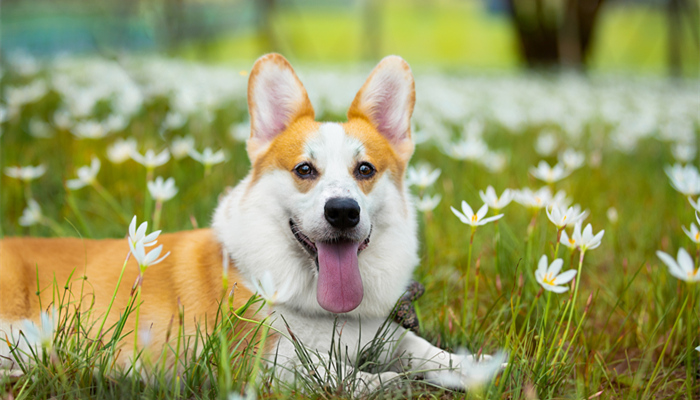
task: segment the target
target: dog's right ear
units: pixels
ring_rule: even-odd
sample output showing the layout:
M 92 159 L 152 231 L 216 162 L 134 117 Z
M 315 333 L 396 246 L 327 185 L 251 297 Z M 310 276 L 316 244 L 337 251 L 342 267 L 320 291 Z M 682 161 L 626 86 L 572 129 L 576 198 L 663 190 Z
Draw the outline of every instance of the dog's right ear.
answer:
M 299 118 L 308 117 L 314 118 L 314 111 L 305 89 L 287 60 L 279 54 L 271 53 L 258 58 L 251 71 L 248 86 L 248 103 L 251 126 L 251 135 L 247 143 L 247 149 L 250 159 L 253 160 L 266 149 L 273 139 Z

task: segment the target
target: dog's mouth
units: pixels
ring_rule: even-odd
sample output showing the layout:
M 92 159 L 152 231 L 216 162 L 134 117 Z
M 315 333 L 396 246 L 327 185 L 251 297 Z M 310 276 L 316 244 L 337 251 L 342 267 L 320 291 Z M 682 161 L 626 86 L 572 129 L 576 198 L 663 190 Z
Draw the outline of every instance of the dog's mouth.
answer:
M 317 267 L 318 269 L 318 250 L 315 242 L 313 241 L 300 230 L 294 220 L 290 218 L 289 223 L 292 232 L 294 236 L 299 243 L 316 262 Z M 352 242 L 352 239 L 343 236 L 339 236 L 323 242 L 330 244 L 344 242 Z M 361 242 L 358 247 L 358 254 L 369 246 L 372 231 L 370 228 L 370 232 L 363 242 Z
M 359 253 L 369 245 L 371 233 L 361 242 L 356 241 L 344 236 L 338 236 L 326 241 L 313 241 L 300 230 L 291 218 L 289 222 L 292 233 L 303 248 L 315 259 L 318 273 L 317 290 L 317 301 L 325 310 L 335 313 L 345 313 L 353 310 L 361 303 L 363 296 L 363 285 L 359 270 L 358 259 Z

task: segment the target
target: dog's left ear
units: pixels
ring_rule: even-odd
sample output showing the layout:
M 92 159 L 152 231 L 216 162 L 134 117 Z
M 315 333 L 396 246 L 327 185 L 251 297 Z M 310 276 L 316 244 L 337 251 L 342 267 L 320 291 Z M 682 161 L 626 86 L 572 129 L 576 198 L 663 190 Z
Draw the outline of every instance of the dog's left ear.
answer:
M 367 80 L 357 94 L 347 114 L 349 120 L 353 118 L 363 118 L 370 122 L 390 143 L 399 156 L 406 161 L 411 157 L 414 147 L 411 139 L 410 120 L 415 102 L 415 86 L 412 73 L 408 64 L 400 56 L 386 56 L 374 69 Z
M 248 141 L 247 146 L 249 157 L 253 160 L 261 153 L 276 136 L 280 134 L 294 122 L 303 117 L 309 117 L 313 119 L 315 113 L 304 87 L 287 60 L 279 54 L 271 53 L 258 58 L 251 71 L 248 86 L 248 102 L 251 125 L 251 135 Z

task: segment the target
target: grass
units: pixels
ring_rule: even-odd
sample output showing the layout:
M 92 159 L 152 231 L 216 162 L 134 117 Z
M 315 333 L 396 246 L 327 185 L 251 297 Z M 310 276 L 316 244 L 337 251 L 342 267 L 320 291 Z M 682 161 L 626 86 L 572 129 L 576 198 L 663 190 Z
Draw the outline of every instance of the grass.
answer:
M 700 390 L 698 346 L 699 340 L 698 284 L 690 285 L 673 278 L 654 254 L 658 248 L 672 254 L 680 247 L 693 248 L 680 228 L 694 219 L 687 200 L 671 188 L 662 168 L 673 161 L 656 139 L 642 140 L 633 153 L 626 154 L 607 147 L 599 148 L 603 162 L 598 166 L 587 165 L 556 185 L 592 213 L 588 219 L 595 231 L 606 230 L 601 247 L 587 252 L 580 271 L 577 297 L 571 301 L 571 291 L 561 295 L 542 293 L 534 278 L 535 263 L 543 253 L 553 258 L 556 229 L 541 211 L 533 220 L 533 213 L 517 204 L 508 205 L 499 223 L 498 276 L 494 257 L 495 224 L 479 227 L 469 250 L 470 228 L 460 223 L 449 209 L 463 200 L 480 205 L 478 191 L 492 185 L 497 189 L 541 186 L 526 172 L 541 159 L 531 149 L 541 127 L 532 125 L 515 135 L 492 123 L 485 134 L 489 147 L 507 152 L 511 158 L 504 171 L 493 174 L 480 165 L 447 157 L 431 143 L 418 146 L 412 162 L 426 161 L 443 171 L 439 181 L 429 192 L 442 194 L 443 200 L 433 212 L 420 215 L 421 260 L 414 277 L 426 286 L 426 294 L 415 302 L 421 318 L 421 335 L 441 347 L 452 350 L 463 348 L 475 353 L 491 353 L 504 348 L 510 356 L 509 367 L 490 384 L 466 394 L 436 388 L 420 381 L 374 394 L 380 398 L 420 397 L 425 398 L 598 398 L 602 399 L 693 398 Z M 319 374 L 299 375 L 298 387 L 280 387 L 266 380 L 251 385 L 254 370 L 262 368 L 267 378 L 275 371 L 263 369 L 254 352 L 255 340 L 238 348 L 242 310 L 228 310 L 226 299 L 222 297 L 222 313 L 210 335 L 204 329 L 193 337 L 180 337 L 177 320 L 170 329 L 184 345 L 150 356 L 157 367 L 143 381 L 111 362 L 120 340 L 125 334 L 119 323 L 109 327 L 99 342 L 88 334 L 101 316 L 76 314 L 63 282 L 56 282 L 53 288 L 60 323 L 51 348 L 24 357 L 22 377 L 0 377 L 0 397 L 21 399 L 48 398 L 227 398 L 231 392 L 244 395 L 253 387 L 262 398 L 344 398 L 350 396 L 337 388 L 358 383 L 335 365 L 307 363 L 308 368 L 326 368 L 325 379 L 318 379 Z M 132 161 L 112 165 L 104 156 L 112 139 L 78 140 L 66 130 L 54 128 L 54 139 L 38 139 L 27 134 L 28 122 L 34 116 L 48 121 L 61 100 L 53 91 L 40 101 L 23 107 L 20 113 L 3 124 L 1 166 L 45 163 L 49 172 L 26 188 L 17 180 L 1 176 L 2 235 L 54 236 L 58 234 L 90 238 L 123 237 L 127 228 L 126 215 L 147 219 L 143 205 L 150 201 L 145 190 L 146 169 Z M 204 167 L 189 158 L 174 160 L 155 170 L 155 176 L 174 177 L 181 192 L 163 205 L 162 229 L 169 232 L 207 225 L 219 194 L 245 176 L 249 167 L 243 143 L 233 141 L 227 133 L 231 124 L 245 120 L 244 104 L 233 101 L 216 109 L 211 124 L 195 114 L 183 128 L 159 135 L 160 122 L 170 107 L 167 98 L 156 98 L 132 118 L 129 127 L 115 136 L 136 138 L 141 148 L 165 149 L 174 135 L 194 134 L 199 150 L 204 146 L 227 149 L 228 161 L 205 174 Z M 97 179 L 118 203 L 118 213 L 91 186 L 71 192 L 64 189 L 64 180 L 75 177 L 75 168 L 88 164 L 93 154 L 104 160 Z M 23 227 L 17 224 L 30 192 L 56 226 L 38 225 Z M 367 348 L 365 369 L 382 368 L 373 364 L 374 356 L 392 343 L 376 346 L 387 333 L 379 332 L 374 347 Z M 578 267 L 578 254 L 559 248 L 565 270 Z M 578 149 L 591 153 L 596 139 L 588 129 Z M 179 382 L 172 380 L 174 352 L 181 351 Z M 464 271 L 471 264 L 469 298 L 464 298 Z M 110 113 L 109 103 L 99 103 L 93 114 L 101 117 Z M 297 342 L 301 360 L 319 359 Z M 14 84 L 29 80 L 9 73 L 2 80 Z M 343 360 L 345 349 L 333 348 L 331 360 Z M 610 206 L 620 214 L 616 222 L 605 217 Z M 256 309 L 261 305 L 255 297 L 244 307 Z M 322 115 L 318 118 L 338 119 L 337 115 Z M 462 126 L 450 125 L 451 130 L 458 133 Z M 123 318 L 133 311 L 133 299 Z

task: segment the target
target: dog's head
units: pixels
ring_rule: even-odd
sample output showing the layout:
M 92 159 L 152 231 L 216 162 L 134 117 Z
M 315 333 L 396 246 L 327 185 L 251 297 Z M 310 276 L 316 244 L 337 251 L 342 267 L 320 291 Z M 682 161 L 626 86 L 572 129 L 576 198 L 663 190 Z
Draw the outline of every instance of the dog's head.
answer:
M 314 111 L 306 92 L 287 60 L 276 53 L 259 58 L 251 71 L 248 92 L 251 132 L 247 147 L 252 166 L 251 174 L 220 206 L 214 221 L 219 237 L 226 245 L 239 269 L 253 280 L 263 270 L 271 271 L 279 286 L 294 285 L 287 300 L 291 305 L 310 311 L 319 307 L 334 313 L 347 313 L 357 309 L 369 313 L 384 314 L 404 289 L 414 267 L 416 249 L 414 216 L 403 182 L 404 171 L 414 149 L 410 134 L 410 121 L 415 99 L 414 83 L 409 66 L 402 58 L 394 56 L 383 59 L 373 71 L 350 105 L 347 123 L 319 123 L 314 120 Z M 315 304 L 310 304 L 311 295 L 315 295 Z

